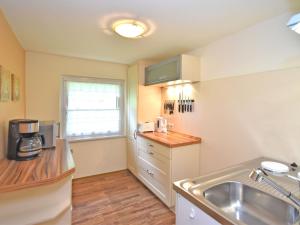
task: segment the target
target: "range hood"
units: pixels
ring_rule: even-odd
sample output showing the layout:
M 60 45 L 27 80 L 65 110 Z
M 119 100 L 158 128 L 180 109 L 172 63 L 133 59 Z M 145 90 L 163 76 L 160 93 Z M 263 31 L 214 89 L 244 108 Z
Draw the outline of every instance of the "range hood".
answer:
M 287 26 L 292 30 L 299 34 L 300 34 L 300 13 L 293 15 L 288 22 Z

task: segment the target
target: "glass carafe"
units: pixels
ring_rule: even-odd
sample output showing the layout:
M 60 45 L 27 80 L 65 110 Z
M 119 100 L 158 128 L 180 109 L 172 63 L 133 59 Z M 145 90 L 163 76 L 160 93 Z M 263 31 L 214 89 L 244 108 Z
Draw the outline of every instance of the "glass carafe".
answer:
M 22 137 L 20 141 L 19 147 L 19 151 L 21 152 L 25 152 L 38 151 L 42 148 L 42 144 L 41 137 L 39 136 L 35 136 L 31 137 Z

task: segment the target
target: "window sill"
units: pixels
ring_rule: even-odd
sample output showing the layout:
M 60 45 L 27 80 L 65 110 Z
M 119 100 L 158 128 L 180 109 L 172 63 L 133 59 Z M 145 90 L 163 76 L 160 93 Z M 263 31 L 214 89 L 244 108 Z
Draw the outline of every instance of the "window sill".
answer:
M 102 140 L 111 139 L 125 138 L 127 136 L 123 135 L 118 135 L 114 136 L 110 136 L 96 137 L 89 137 L 75 138 L 67 139 L 69 143 L 85 142 L 92 141 Z

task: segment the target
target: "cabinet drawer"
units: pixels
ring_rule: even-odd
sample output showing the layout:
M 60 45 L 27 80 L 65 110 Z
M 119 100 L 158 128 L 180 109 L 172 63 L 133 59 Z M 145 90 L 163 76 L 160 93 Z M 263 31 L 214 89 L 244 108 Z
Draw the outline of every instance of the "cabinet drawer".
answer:
M 170 171 L 170 160 L 162 155 L 153 151 L 151 152 L 149 152 L 143 148 L 139 148 L 138 151 L 138 157 L 139 157 L 145 161 L 153 166 L 158 168 L 160 170 L 169 175 Z
M 168 174 L 161 170 L 153 166 L 147 162 L 143 159 L 139 157 L 138 160 L 138 169 L 139 177 L 145 185 L 157 195 L 164 202 L 168 205 L 170 205 L 170 178 Z
M 148 175 L 147 176 L 151 178 L 164 187 L 167 187 L 170 181 L 169 175 L 170 174 L 152 165 L 143 159 L 144 158 L 139 157 L 138 159 L 139 165 L 143 172 L 144 172 Z
M 155 153 L 155 152 L 160 154 L 165 157 L 169 159 L 171 159 L 171 149 L 165 146 L 159 144 L 153 141 L 140 137 L 138 137 L 137 142 L 138 148 L 142 148 L 143 149 L 147 152 L 151 152 Z

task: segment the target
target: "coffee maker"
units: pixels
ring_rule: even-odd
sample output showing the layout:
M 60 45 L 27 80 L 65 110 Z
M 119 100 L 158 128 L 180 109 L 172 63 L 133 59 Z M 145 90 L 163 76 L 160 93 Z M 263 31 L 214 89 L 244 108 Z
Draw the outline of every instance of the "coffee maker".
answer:
M 40 154 L 42 150 L 43 138 L 39 133 L 39 124 L 38 120 L 24 119 L 17 119 L 15 120 L 10 120 L 9 123 L 8 144 L 7 157 L 8 159 L 21 161 L 24 160 L 28 160 L 36 158 Z

